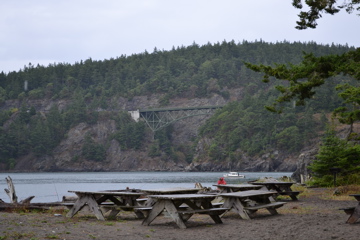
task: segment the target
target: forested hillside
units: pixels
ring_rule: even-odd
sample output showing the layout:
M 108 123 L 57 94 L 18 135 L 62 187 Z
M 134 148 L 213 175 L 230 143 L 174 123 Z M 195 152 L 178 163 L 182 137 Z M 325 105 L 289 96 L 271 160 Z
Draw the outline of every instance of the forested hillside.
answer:
M 303 52 L 311 52 L 316 56 L 332 54 L 340 54 L 354 49 L 347 46 L 323 46 L 313 42 L 307 43 L 291 42 L 267 43 L 262 41 L 237 43 L 233 41 L 200 46 L 195 43 L 190 46 L 175 47 L 170 51 L 163 51 L 156 49 L 151 53 L 147 52 L 100 61 L 89 59 L 73 64 L 57 63 L 47 66 L 28 64 L 20 72 L 0 73 L 0 170 L 26 170 L 18 167 L 21 158 L 32 155 L 31 159 L 51 159 L 56 162 L 56 150 L 69 136 L 69 131 L 81 125 L 94 126 L 100 122 L 111 120 L 115 126 L 104 140 L 90 134 L 82 135 L 81 148 L 71 155 L 70 160 L 78 164 L 83 161 L 100 163 L 109 158 L 109 150 L 115 140 L 123 152 L 129 151 L 146 153 L 147 158 L 160 158 L 164 161 L 177 162 L 184 159 L 188 164 L 199 161 L 238 163 L 245 154 L 250 157 L 276 151 L 296 155 L 324 130 L 327 121 L 326 114 L 342 105 L 334 86 L 339 83 L 354 81 L 344 76 L 337 77 L 327 83 L 305 107 L 295 108 L 290 103 L 281 115 L 269 112 L 263 107 L 278 98 L 278 92 L 274 90 L 274 84 L 263 84 L 261 75 L 245 67 L 244 62 L 271 65 L 275 63 L 297 64 L 302 60 Z M 172 126 L 152 134 L 142 121 L 135 123 L 125 111 L 134 110 L 134 104 L 124 104 L 124 99 L 129 102 L 138 96 L 156 99 L 156 104 L 142 103 L 145 107 L 162 107 L 178 105 L 176 99 L 209 99 L 218 95 L 226 105 L 207 121 L 189 141 L 181 143 L 173 139 L 176 130 Z M 199 153 L 196 147 L 203 139 L 209 139 L 207 146 Z M 231 92 L 237 88 L 241 93 L 239 98 L 232 98 Z M 126 169 L 138 169 L 134 166 Z M 115 170 L 125 169 L 120 166 Z

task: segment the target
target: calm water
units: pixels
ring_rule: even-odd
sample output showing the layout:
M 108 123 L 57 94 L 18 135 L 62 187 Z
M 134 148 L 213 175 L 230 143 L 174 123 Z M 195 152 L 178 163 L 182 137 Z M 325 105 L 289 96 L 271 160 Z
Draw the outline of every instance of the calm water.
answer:
M 9 202 L 9 198 L 3 189 L 8 188 L 5 178 L 9 176 L 12 178 L 19 201 L 30 196 L 36 196 L 31 202 L 50 202 L 61 201 L 63 196 L 76 196 L 67 192 L 70 190 L 95 191 L 106 190 L 114 190 L 125 189 L 126 187 L 140 189 L 149 189 L 169 187 L 194 187 L 195 183 L 199 182 L 205 187 L 210 187 L 215 188 L 211 185 L 216 184 L 219 177 L 223 176 L 227 172 L 102 172 L 90 173 L 86 172 L 76 173 L 0 173 L 0 199 Z M 284 176 L 291 176 L 292 172 L 244 172 L 246 179 L 226 179 L 228 183 L 240 183 L 264 177 L 271 177 L 278 178 Z

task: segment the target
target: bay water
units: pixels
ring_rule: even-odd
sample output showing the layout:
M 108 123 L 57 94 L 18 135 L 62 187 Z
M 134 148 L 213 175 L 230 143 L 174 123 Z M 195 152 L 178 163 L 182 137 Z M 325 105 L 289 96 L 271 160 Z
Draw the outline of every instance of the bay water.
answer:
M 212 184 L 216 184 L 218 179 L 223 176 L 227 172 L 51 172 L 43 173 L 0 173 L 0 199 L 9 203 L 9 198 L 3 189 L 8 188 L 5 178 L 9 176 L 12 178 L 18 200 L 18 202 L 30 196 L 36 196 L 31 202 L 53 202 L 62 201 L 62 196 L 76 196 L 72 193 L 68 193 L 69 190 L 88 191 L 115 190 L 120 190 L 128 188 L 133 189 L 152 189 L 176 187 L 188 187 L 193 188 L 197 182 L 206 187 L 216 188 Z M 226 178 L 227 182 L 232 184 L 243 183 L 265 177 L 279 178 L 285 176 L 290 177 L 293 172 L 240 172 L 245 175 L 245 179 L 232 179 Z

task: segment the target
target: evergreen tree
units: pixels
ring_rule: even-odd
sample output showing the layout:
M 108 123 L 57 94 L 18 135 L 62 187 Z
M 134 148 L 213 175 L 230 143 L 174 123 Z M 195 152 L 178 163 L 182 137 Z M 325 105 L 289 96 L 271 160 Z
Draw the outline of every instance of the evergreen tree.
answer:
M 316 158 L 313 162 L 308 168 L 314 173 L 315 177 L 319 178 L 323 177 L 327 175 L 331 175 L 330 168 L 341 168 L 341 175 L 346 175 L 352 173 L 360 173 L 360 145 L 355 145 L 351 142 L 338 138 L 335 134 L 334 128 L 329 128 L 326 133 L 323 140 Z

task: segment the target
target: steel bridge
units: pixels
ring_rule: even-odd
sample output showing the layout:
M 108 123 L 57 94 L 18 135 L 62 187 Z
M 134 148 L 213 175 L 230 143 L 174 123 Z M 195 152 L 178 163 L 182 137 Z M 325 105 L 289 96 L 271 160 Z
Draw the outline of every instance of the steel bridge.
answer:
M 135 121 L 139 121 L 141 117 L 151 129 L 154 132 L 163 128 L 167 126 L 176 121 L 186 118 L 194 116 L 205 115 L 213 114 L 216 109 L 224 107 L 222 106 L 204 106 L 200 107 L 196 107 L 176 108 L 151 109 L 146 109 L 134 111 L 129 111 L 132 117 Z

